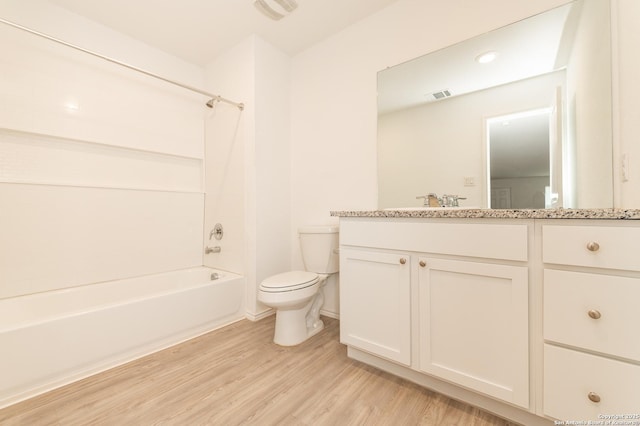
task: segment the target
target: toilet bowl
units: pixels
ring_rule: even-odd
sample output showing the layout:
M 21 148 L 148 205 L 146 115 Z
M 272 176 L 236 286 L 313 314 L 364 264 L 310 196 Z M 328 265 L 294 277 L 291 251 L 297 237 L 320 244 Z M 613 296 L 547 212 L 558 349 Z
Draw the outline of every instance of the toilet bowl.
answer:
M 292 346 L 301 343 L 321 331 L 324 326 L 319 314 L 324 300 L 323 288 L 329 275 L 338 272 L 338 226 L 317 226 L 299 228 L 300 243 L 306 271 L 293 271 L 281 273 L 267 278 L 260 285 L 258 293 L 258 301 L 276 310 L 276 321 L 274 335 L 274 343 L 284 346 Z

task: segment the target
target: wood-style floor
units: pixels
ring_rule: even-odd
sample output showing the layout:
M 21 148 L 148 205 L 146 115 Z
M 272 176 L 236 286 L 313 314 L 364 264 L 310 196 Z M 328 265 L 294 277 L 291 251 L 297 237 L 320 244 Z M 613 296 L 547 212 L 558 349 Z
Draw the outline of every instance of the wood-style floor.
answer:
M 339 343 L 339 321 L 325 317 L 325 330 L 297 347 L 279 347 L 272 342 L 274 316 L 255 323 L 245 320 L 105 372 L 1 410 L 0 425 L 182 425 L 454 425 L 458 426 L 507 425 L 511 423 L 464 404 L 457 402 L 396 377 L 347 358 L 346 347 Z

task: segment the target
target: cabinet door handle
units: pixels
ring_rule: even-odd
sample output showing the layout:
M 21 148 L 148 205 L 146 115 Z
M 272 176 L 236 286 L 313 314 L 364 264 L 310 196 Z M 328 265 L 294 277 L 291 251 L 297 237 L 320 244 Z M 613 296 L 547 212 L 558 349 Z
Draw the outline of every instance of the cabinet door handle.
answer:
M 592 310 L 594 309 L 588 311 L 588 313 L 589 317 L 596 320 L 600 318 L 601 318 L 601 313 L 597 310 Z
M 423 260 L 422 259 L 419 263 L 419 264 L 421 267 L 425 267 L 426 266 L 426 262 Z
M 588 395 L 588 399 L 593 402 L 595 403 L 599 403 L 601 400 L 600 396 L 596 393 L 594 392 L 589 392 Z
M 594 252 L 598 251 L 600 247 L 598 243 L 594 241 L 592 241 L 587 243 L 586 247 L 589 251 Z
M 399 263 L 403 265 L 406 264 L 406 259 L 404 258 L 400 258 Z

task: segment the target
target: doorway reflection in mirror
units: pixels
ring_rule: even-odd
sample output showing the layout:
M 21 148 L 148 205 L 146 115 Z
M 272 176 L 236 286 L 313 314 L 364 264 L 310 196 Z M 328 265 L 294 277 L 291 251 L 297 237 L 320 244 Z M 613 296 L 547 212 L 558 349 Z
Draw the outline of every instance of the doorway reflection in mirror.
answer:
M 486 120 L 488 159 L 487 171 L 488 170 L 487 182 L 490 198 L 488 202 L 491 209 L 526 209 L 551 208 L 558 204 L 559 195 L 555 187 L 552 191 L 550 178 L 552 170 L 550 150 L 552 130 L 551 125 L 552 108 L 545 108 L 494 117 Z M 561 169 L 554 172 L 561 174 Z

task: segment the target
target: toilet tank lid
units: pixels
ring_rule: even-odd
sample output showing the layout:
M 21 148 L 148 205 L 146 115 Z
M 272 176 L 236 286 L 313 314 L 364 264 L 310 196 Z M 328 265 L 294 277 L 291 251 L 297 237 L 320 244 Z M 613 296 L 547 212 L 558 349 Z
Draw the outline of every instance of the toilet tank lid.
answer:
M 321 225 L 319 226 L 304 226 L 298 228 L 298 233 L 316 234 L 329 233 L 339 233 L 339 226 L 335 225 Z

